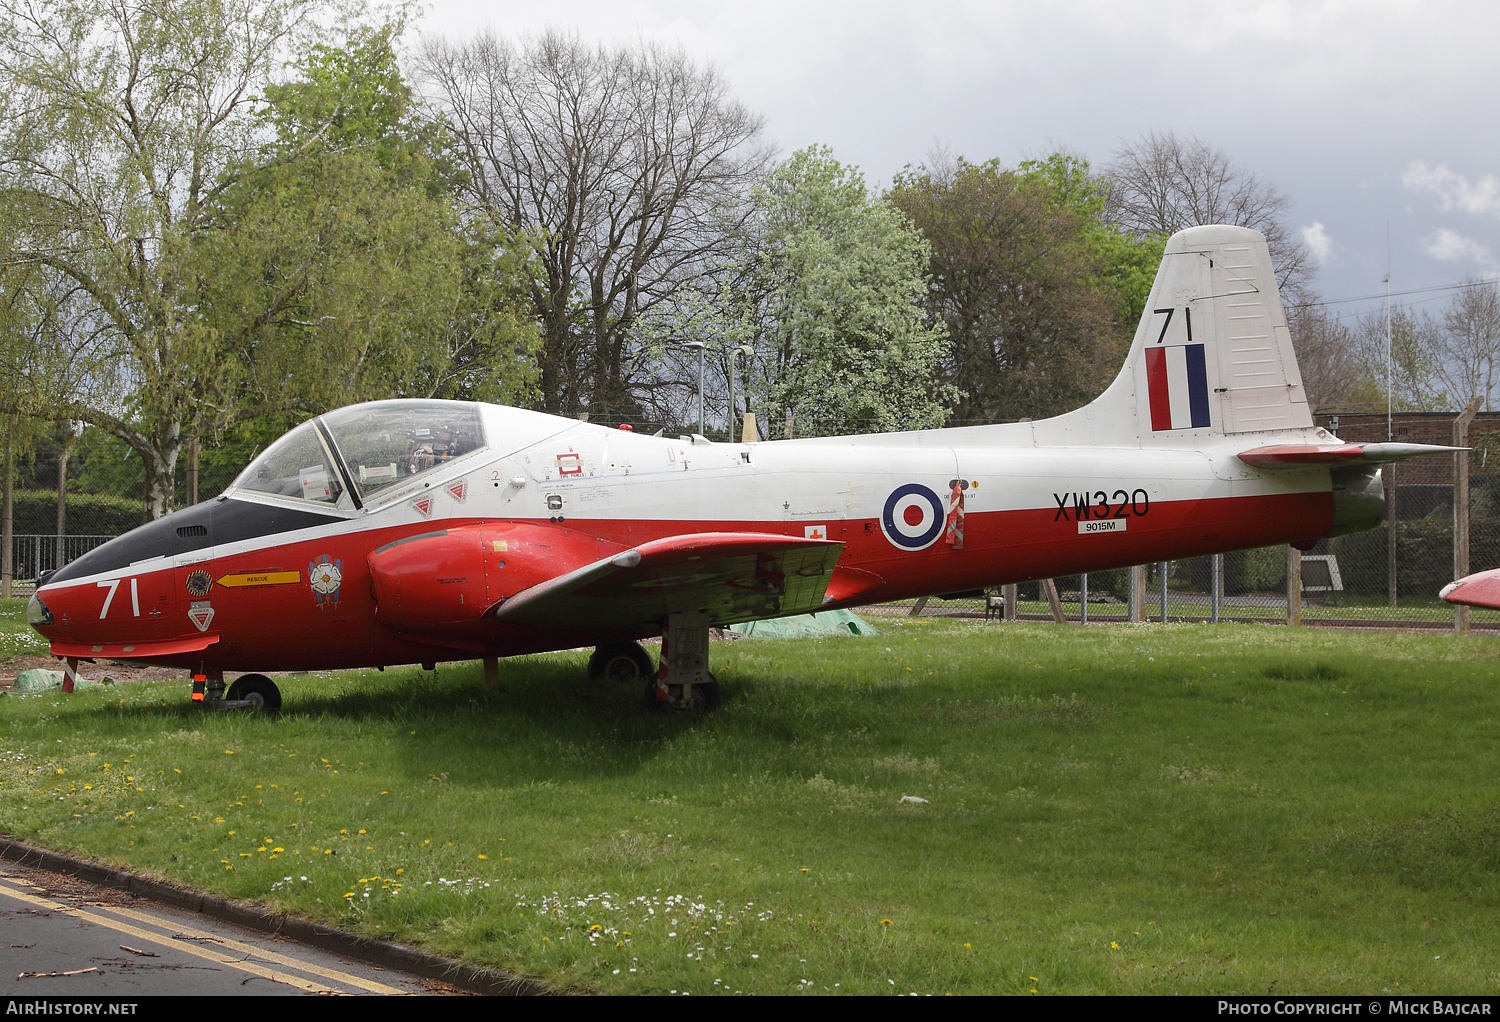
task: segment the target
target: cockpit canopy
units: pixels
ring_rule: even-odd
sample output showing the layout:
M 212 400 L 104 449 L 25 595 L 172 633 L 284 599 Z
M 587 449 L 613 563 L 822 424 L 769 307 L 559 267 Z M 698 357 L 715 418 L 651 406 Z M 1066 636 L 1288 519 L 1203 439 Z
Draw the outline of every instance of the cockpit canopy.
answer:
M 477 404 L 465 402 L 411 399 L 374 402 L 347 407 L 308 421 L 284 435 L 259 456 L 233 481 L 232 489 L 336 506 L 346 504 L 359 508 L 399 485 L 486 448 L 487 444 Z

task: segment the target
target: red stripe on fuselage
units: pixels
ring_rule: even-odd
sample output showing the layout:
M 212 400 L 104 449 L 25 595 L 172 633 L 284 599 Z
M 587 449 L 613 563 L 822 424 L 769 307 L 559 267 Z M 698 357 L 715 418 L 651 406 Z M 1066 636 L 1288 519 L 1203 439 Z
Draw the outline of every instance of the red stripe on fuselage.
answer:
M 193 566 L 220 575 L 300 568 L 304 577 L 298 584 L 212 589 L 213 625 L 221 640 L 199 654 L 149 658 L 150 662 L 212 671 L 323 670 L 537 652 L 642 636 L 639 631 L 618 634 L 581 622 L 559 622 L 556 628 L 526 628 L 481 621 L 476 607 L 471 636 L 450 631 L 440 640 L 398 635 L 381 623 L 367 560 L 373 550 L 395 540 L 441 528 L 526 526 L 530 530 L 557 530 L 559 541 L 551 550 L 571 549 L 568 563 L 525 564 L 511 557 L 500 582 L 521 589 L 614 552 L 652 540 L 698 532 L 758 532 L 802 536 L 806 523 L 575 519 L 564 524 L 474 519 L 415 522 L 389 529 L 356 532 L 227 556 Z M 827 539 L 846 544 L 838 564 L 877 574 L 886 582 L 845 605 L 851 606 L 1303 540 L 1327 533 L 1332 521 L 1332 494 L 1327 491 L 1152 503 L 1147 514 L 1125 516 L 1126 532 L 1080 534 L 1076 507 L 967 513 L 964 550 L 940 543 L 920 552 L 903 551 L 887 541 L 875 519 L 827 521 Z M 92 582 L 44 589 L 42 595 L 59 623 L 40 630 L 55 642 L 116 643 L 142 639 L 142 622 L 132 616 L 125 577 L 105 622 L 98 619 L 105 593 Z M 316 601 L 307 576 L 307 564 L 326 556 L 343 562 L 338 601 Z M 182 584 L 168 569 L 139 577 L 142 594 Z M 193 598 L 183 590 L 172 632 L 185 636 L 199 635 L 185 614 Z

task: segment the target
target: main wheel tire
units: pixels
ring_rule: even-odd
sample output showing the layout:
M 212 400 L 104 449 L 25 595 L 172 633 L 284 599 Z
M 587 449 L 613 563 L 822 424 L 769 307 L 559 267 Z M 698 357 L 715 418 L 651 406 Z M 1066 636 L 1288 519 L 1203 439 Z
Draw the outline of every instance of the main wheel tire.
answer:
M 601 644 L 591 655 L 588 666 L 588 674 L 591 681 L 604 681 L 629 685 L 656 678 L 656 668 L 649 654 L 640 644 L 632 642 Z
M 693 693 L 687 705 L 676 705 L 672 702 L 657 700 L 657 683 L 653 680 L 645 687 L 644 698 L 648 707 L 666 710 L 673 709 L 681 712 L 710 713 L 719 710 L 722 706 L 722 694 L 717 680 L 693 686 Z
M 237 679 L 230 685 L 225 697 L 227 701 L 246 701 L 253 704 L 254 712 L 272 714 L 278 713 L 281 707 L 281 694 L 276 686 L 270 679 L 258 674 L 246 674 Z
M 706 684 L 695 686 L 692 709 L 696 712 L 703 713 L 710 713 L 718 711 L 722 706 L 722 695 L 719 683 L 715 680 Z

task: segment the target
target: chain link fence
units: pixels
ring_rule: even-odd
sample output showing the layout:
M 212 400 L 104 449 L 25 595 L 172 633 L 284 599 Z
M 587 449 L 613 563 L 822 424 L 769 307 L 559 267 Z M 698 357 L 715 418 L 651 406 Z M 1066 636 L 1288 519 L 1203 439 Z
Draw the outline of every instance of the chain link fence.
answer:
M 1134 620 L 1278 622 L 1296 619 L 1304 625 L 1454 628 L 1456 609 L 1437 598 L 1440 588 L 1455 577 L 1454 457 L 1430 456 L 1386 467 L 1388 524 L 1378 529 L 1323 542 L 1291 562 L 1286 547 L 1271 547 L 1149 565 L 1136 573 Z M 144 478 L 137 455 L 117 442 L 87 437 L 64 457 L 61 446 L 42 447 L 18 466 L 13 505 L 12 575 L 20 586 L 145 521 Z M 1055 579 L 1056 613 L 1044 582 L 1023 583 L 1015 589 L 1012 613 L 1021 619 L 1100 623 L 1132 621 L 1131 568 Z M 1480 413 L 1467 430 L 1470 570 L 1500 566 L 1500 413 Z M 1454 417 L 1450 412 L 1396 415 L 1388 425 L 1385 415 L 1323 415 L 1317 423 L 1350 442 L 1454 443 Z M 177 471 L 177 507 L 220 493 L 262 448 L 254 443 L 228 443 L 185 453 Z M 978 617 L 998 615 L 998 590 L 889 605 L 875 614 L 919 613 Z M 1500 611 L 1471 610 L 1471 628 L 1500 631 Z M 64 471 L 63 498 L 58 501 L 58 468 Z M 1288 590 L 1289 563 L 1297 589 Z

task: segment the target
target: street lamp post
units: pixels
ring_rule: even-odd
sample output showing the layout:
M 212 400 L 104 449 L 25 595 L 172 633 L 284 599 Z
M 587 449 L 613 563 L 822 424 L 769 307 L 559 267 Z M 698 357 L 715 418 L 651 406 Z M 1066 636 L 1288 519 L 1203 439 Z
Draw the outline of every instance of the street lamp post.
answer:
M 729 381 L 729 420 L 727 428 L 728 436 L 728 442 L 736 442 L 735 429 L 737 412 L 735 398 L 735 372 L 736 358 L 741 355 L 750 356 L 754 355 L 754 348 L 748 344 L 740 344 L 730 350 Z M 747 397 L 747 412 L 748 410 L 748 395 Z
M 698 434 L 703 435 L 705 418 L 704 407 L 704 396 L 703 392 L 704 386 L 705 355 L 706 347 L 705 343 L 700 341 L 687 341 L 683 346 L 690 351 L 696 350 L 700 357 L 697 391 L 698 417 Z

